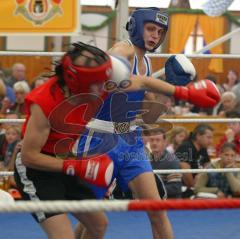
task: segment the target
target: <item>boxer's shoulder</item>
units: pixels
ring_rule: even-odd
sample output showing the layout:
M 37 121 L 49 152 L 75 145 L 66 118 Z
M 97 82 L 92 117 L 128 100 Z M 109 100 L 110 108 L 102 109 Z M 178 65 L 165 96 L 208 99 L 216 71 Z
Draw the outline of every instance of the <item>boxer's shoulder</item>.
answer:
M 126 58 L 130 61 L 132 60 L 135 54 L 135 51 L 134 46 L 129 44 L 128 41 L 123 41 L 119 42 L 115 44 L 114 44 L 112 48 L 108 50 L 108 53 L 114 55 L 118 55 L 122 56 Z

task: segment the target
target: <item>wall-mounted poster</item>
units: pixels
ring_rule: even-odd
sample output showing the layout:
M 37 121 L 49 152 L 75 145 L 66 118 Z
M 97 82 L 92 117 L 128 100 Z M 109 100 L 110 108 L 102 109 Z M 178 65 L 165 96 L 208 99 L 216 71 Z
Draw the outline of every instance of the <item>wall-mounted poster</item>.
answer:
M 5 35 L 9 33 L 17 33 L 21 34 L 24 33 L 28 34 L 30 33 L 37 34 L 35 33 L 44 34 L 61 34 L 68 33 L 66 34 L 77 33 L 79 30 L 80 23 L 79 20 L 79 15 L 80 7 L 79 0 L 5 0 L 0 2 L 0 34 Z

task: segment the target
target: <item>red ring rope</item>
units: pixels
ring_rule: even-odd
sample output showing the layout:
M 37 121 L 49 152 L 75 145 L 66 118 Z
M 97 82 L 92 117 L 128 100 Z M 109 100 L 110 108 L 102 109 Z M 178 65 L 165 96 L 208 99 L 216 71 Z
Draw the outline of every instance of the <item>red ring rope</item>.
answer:
M 240 208 L 240 200 L 238 199 L 219 199 L 215 200 L 211 199 L 206 200 L 202 199 L 197 199 L 193 200 L 167 200 L 163 201 L 159 200 L 140 200 L 142 201 L 136 200 L 130 201 L 128 205 L 128 211 L 132 211 L 159 210 L 169 210 L 167 209 L 176 210 L 188 210 L 219 209 L 223 209 Z

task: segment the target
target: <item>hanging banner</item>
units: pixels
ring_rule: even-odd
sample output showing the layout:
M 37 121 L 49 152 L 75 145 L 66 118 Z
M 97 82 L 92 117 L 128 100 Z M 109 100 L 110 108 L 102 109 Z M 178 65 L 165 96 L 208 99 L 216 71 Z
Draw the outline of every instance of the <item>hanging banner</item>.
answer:
M 25 33 L 29 34 L 33 33 L 48 34 L 62 34 L 67 33 L 69 34 L 79 32 L 78 28 L 80 25 L 79 19 L 79 15 L 80 7 L 79 0 L 0 0 L 0 34 L 15 33 Z

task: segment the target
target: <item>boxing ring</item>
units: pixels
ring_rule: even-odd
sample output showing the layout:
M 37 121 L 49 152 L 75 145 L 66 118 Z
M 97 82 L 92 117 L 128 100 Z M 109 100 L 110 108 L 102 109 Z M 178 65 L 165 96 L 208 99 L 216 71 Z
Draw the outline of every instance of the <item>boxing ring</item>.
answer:
M 172 223 L 175 236 L 176 239 L 180 238 L 189 239 L 210 239 L 214 238 L 223 239 L 228 238 L 235 239 L 239 238 L 240 229 L 238 225 L 240 218 L 240 199 L 223 199 L 219 200 L 209 199 L 196 199 L 194 200 L 169 200 L 165 201 L 151 200 L 116 200 L 100 201 L 90 200 L 84 201 L 63 201 L 27 202 L 21 201 L 0 203 L 1 238 L 17 238 L 21 239 L 30 238 L 47 238 L 41 229 L 31 217 L 30 212 L 42 210 L 47 212 L 52 211 L 57 211 L 68 212 L 75 211 L 87 212 L 101 210 L 106 211 L 109 219 L 109 226 L 105 238 L 108 239 L 112 238 L 116 239 L 125 238 L 150 238 L 151 230 L 147 216 L 144 211 L 153 210 L 167 209 L 169 217 Z M 178 172 L 182 173 L 221 172 L 240 172 L 240 168 L 228 168 L 226 169 L 195 169 L 173 170 L 154 170 L 154 173 L 165 174 Z M 168 119 L 170 123 L 182 122 L 180 123 L 198 122 L 213 123 L 217 122 L 223 123 L 240 122 L 240 119 L 174 119 Z M 23 123 L 25 119 L 0 119 L 0 123 Z M 0 172 L 0 177 L 6 177 L 12 175 L 12 172 Z M 70 215 L 73 225 L 77 225 L 77 221 Z
M 235 239 L 239 238 L 239 228 L 238 224 L 240 217 L 240 200 L 221 200 L 184 200 L 172 201 L 174 200 L 162 201 L 111 201 L 61 202 L 20 203 L 7 204 L 3 205 L 0 204 L 1 238 L 17 238 L 21 239 L 30 238 L 47 238 L 42 231 L 29 214 L 23 213 L 19 214 L 13 213 L 4 213 L 3 211 L 36 211 L 40 209 L 49 210 L 74 211 L 92 211 L 101 209 L 119 211 L 121 212 L 108 212 L 109 222 L 109 227 L 105 238 L 108 239 L 112 238 L 116 239 L 125 238 L 139 238 L 141 239 L 150 238 L 151 232 L 150 226 L 146 215 L 143 211 L 147 209 L 174 208 L 178 207 L 178 211 L 169 210 L 168 214 L 173 226 L 174 233 L 176 239 L 184 238 L 185 239 L 203 239 L 218 238 L 222 239 L 229 238 Z M 202 207 L 209 208 L 213 206 L 212 210 L 183 210 L 183 208 L 192 208 L 199 209 Z M 213 208 L 226 208 L 229 206 L 233 209 L 223 210 L 214 210 Z M 72 224 L 77 224 L 75 219 L 71 217 Z
M 209 211 L 169 211 L 168 214 L 173 226 L 175 237 L 175 239 L 225 239 L 229 238 L 234 239 L 239 239 L 239 230 L 240 210 L 213 210 Z M 141 239 L 146 239 L 151 238 L 151 231 L 148 219 L 145 212 L 109 212 L 107 213 L 109 220 L 109 226 L 105 238 L 108 239 L 120 239 L 124 238 Z M 0 231 L 1 238 L 10 239 L 27 239 L 25 238 L 48 239 L 37 223 L 32 219 L 31 215 L 24 213 L 18 214 L 14 213 L 8 214 L 4 213 L 0 213 L 1 227 L 1 233 Z M 74 225 L 77 223 L 75 219 L 71 217 L 71 220 Z
M 46 239 L 47 237 L 36 222 L 32 218 L 29 212 L 39 211 L 61 211 L 66 212 L 77 211 L 86 212 L 100 210 L 106 211 L 109 219 L 109 226 L 105 238 L 108 239 L 118 239 L 122 238 L 143 239 L 151 238 L 151 230 L 148 218 L 144 211 L 153 210 L 167 209 L 173 228 L 175 239 L 226 239 L 224 238 L 238 239 L 240 234 L 240 229 L 239 225 L 240 217 L 240 199 L 223 199 L 219 200 L 209 199 L 197 199 L 193 200 L 168 200 L 164 201 L 146 200 L 121 200 L 97 201 L 93 200 L 89 201 L 79 201 L 33 202 L 15 201 L 17 202 L 0 202 L 0 238 L 11 239 L 39 238 Z M 240 122 L 240 119 L 173 119 L 164 119 L 171 123 L 188 123 L 193 122 L 200 123 L 227 123 Z M 155 170 L 154 173 L 170 173 L 174 172 L 187 173 L 212 172 L 239 172 L 240 169 L 208 169 L 194 170 L 190 169 L 186 170 Z M 64 54 L 60 52 L 4 52 L 0 51 L 0 55 L 46 56 L 58 57 Z M 192 58 L 240 58 L 240 55 L 216 54 L 209 55 L 201 54 L 191 54 L 186 56 Z M 0 119 L 0 123 L 23 123 L 25 119 Z M 152 57 L 168 57 L 173 54 L 148 54 Z M 6 177 L 13 174 L 11 172 L 0 172 L 0 177 Z M 70 216 L 73 226 L 78 222 Z

